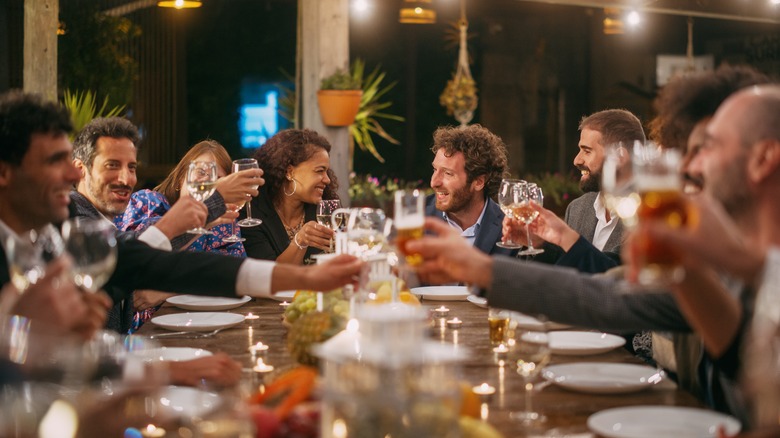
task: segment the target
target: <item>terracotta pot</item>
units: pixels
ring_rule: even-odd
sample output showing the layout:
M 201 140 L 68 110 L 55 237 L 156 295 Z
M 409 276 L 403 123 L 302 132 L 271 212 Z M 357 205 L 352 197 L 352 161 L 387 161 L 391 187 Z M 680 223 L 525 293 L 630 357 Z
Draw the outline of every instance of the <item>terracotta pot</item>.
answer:
M 362 95 L 362 90 L 319 90 L 317 94 L 319 108 L 323 123 L 327 126 L 348 126 L 352 124 L 358 112 Z

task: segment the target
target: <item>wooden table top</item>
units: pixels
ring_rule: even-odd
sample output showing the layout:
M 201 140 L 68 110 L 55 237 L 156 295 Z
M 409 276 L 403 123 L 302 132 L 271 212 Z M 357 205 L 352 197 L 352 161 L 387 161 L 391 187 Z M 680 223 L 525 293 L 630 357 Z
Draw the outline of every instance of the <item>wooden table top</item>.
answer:
M 455 302 L 425 301 L 424 305 L 434 307 L 444 305 L 450 309 L 448 318 L 457 317 L 464 322 L 458 330 L 435 328 L 432 333 L 433 338 L 468 348 L 471 353 L 462 365 L 461 378 L 475 385 L 485 382 L 496 388 L 496 393 L 489 402 L 487 420 L 507 437 L 526 436 L 561 436 L 588 432 L 586 422 L 589 415 L 608 408 L 637 405 L 702 406 L 700 402 L 687 392 L 677 389 L 673 383 L 667 381 L 641 392 L 619 395 L 599 395 L 571 392 L 550 384 L 533 394 L 533 408 L 547 416 L 544 431 L 531 434 L 517 421 L 510 418 L 510 412 L 523 410 L 524 404 L 523 380 L 509 366 L 501 367 L 496 364 L 488 336 L 487 310 L 465 301 Z M 281 324 L 282 310 L 279 302 L 269 299 L 254 299 L 241 307 L 226 311 L 245 315 L 251 313 L 259 317 L 222 331 L 213 337 L 199 339 L 157 338 L 164 346 L 201 348 L 214 352 L 224 351 L 248 369 L 253 365 L 249 347 L 260 341 L 270 346 L 264 361 L 280 371 L 295 365 L 286 348 L 287 329 Z M 606 353 L 588 356 L 552 356 L 551 364 L 577 362 L 642 363 L 621 347 Z M 139 331 L 140 336 L 168 332 L 147 322 Z M 186 312 L 166 304 L 156 315 Z

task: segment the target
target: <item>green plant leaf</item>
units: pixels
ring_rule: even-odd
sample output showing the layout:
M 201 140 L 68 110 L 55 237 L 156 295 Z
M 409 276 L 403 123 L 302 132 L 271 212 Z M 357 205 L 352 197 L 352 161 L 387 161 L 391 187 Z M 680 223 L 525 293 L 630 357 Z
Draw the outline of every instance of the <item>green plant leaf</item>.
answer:
M 105 97 L 99 110 L 97 107 L 97 95 L 90 90 L 72 92 L 67 88 L 63 93 L 63 104 L 70 112 L 72 124 L 74 129 L 70 136 L 71 140 L 83 129 L 83 127 L 94 119 L 100 117 L 112 117 L 120 115 L 125 108 L 125 105 L 119 106 L 106 110 L 109 100 L 108 96 Z

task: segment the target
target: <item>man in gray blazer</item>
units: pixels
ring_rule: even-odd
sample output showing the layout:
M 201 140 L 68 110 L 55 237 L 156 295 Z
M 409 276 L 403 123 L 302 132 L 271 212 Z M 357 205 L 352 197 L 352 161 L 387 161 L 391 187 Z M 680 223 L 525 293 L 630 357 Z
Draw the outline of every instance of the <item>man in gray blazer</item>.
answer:
M 605 271 L 619 264 L 619 257 L 623 228 L 620 220 L 606 208 L 601 191 L 601 175 L 606 146 L 618 143 L 631 144 L 635 141 L 645 142 L 645 136 L 640 120 L 627 110 L 611 109 L 595 113 L 582 119 L 579 126 L 580 131 L 579 152 L 572 163 L 581 171 L 580 187 L 584 194 L 570 203 L 565 214 L 565 223 L 548 210 L 540 209 L 540 218 L 531 226 L 537 236 L 544 239 L 544 253 L 536 257 L 537 261 L 572 267 L 584 272 L 596 273 Z M 506 219 L 505 224 L 510 232 L 525 232 L 520 222 Z
M 434 144 L 431 150 L 435 155 L 433 162 L 433 173 L 430 184 L 435 193 L 426 199 L 426 216 L 434 216 L 445 220 L 475 247 L 488 254 L 499 254 L 512 255 L 515 251 L 495 246 L 501 239 L 503 213 L 493 199 L 496 195 L 502 179 L 508 176 L 506 147 L 500 137 L 478 124 L 462 127 L 439 127 L 434 134 Z

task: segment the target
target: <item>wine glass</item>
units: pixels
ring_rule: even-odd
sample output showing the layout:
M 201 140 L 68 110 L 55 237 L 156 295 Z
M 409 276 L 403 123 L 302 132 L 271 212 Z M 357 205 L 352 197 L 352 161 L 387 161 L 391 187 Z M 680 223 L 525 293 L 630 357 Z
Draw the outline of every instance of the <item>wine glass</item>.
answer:
M 536 255 L 544 252 L 543 249 L 534 248 L 531 239 L 529 225 L 538 217 L 539 212 L 533 209 L 531 205 L 532 202 L 541 206 L 543 203 L 543 196 L 542 189 L 535 184 L 530 183 L 517 188 L 517 194 L 519 203 L 515 204 L 513 211 L 514 217 L 525 223 L 528 245 L 526 249 L 517 253 L 520 255 Z
M 187 189 L 192 197 L 198 201 L 203 202 L 213 194 L 216 188 L 217 176 L 217 167 L 215 162 L 203 161 L 194 161 L 189 164 L 186 182 Z M 193 229 L 187 230 L 188 233 L 195 234 L 212 234 L 210 231 L 202 227 L 198 227 Z
M 231 243 L 242 242 L 247 239 L 241 237 L 237 234 L 235 225 L 237 221 L 233 221 L 231 224 L 231 235 L 222 239 L 223 242 Z M 225 205 L 228 211 L 234 212 L 238 212 L 243 206 L 245 202 L 240 202 L 242 203 L 236 204 L 230 203 Z
M 517 188 L 526 184 L 526 182 L 522 180 L 512 179 L 503 179 L 501 182 L 498 193 L 498 205 L 507 217 L 511 218 L 515 218 L 514 213 L 514 208 L 517 203 Z M 507 249 L 517 249 L 522 248 L 522 244 L 514 242 L 510 236 L 505 242 L 498 242 L 496 246 Z
M 234 160 L 233 163 L 232 169 L 234 173 L 244 170 L 251 169 L 255 169 L 259 168 L 257 161 L 252 158 L 241 158 L 243 159 Z M 253 227 L 262 224 L 262 220 L 252 217 L 251 206 L 251 202 L 246 202 L 247 217 L 239 221 L 238 225 L 242 227 Z M 256 190 L 259 186 L 259 184 L 252 187 Z
M 19 292 L 21 293 L 41 279 L 45 274 L 45 268 L 48 262 L 62 254 L 64 250 L 64 244 L 58 231 L 52 226 L 47 226 L 37 230 L 31 230 L 16 237 L 9 235 L 6 240 L 5 248 L 9 266 L 11 281 Z
M 369 258 L 380 253 L 383 249 L 392 228 L 392 220 L 387 218 L 381 209 L 363 208 L 351 210 L 347 224 L 347 245 L 348 253 L 364 258 Z
M 333 212 L 341 207 L 340 200 L 336 199 L 332 199 L 330 200 L 320 200 L 317 207 L 316 217 L 319 224 L 330 228 L 333 226 L 331 219 L 331 216 Z M 334 232 L 338 229 L 343 221 L 343 217 L 339 215 L 336 219 L 337 223 Z M 328 252 L 333 252 L 333 238 L 330 241 L 330 247 Z
M 514 337 L 510 339 L 508 357 L 509 363 L 516 366 L 516 371 L 524 381 L 525 403 L 524 410 L 510 413 L 510 417 L 521 422 L 526 426 L 533 426 L 546 421 L 546 417 L 542 414 L 534 411 L 532 403 L 532 397 L 534 386 L 534 381 L 539 375 L 542 370 L 549 362 L 551 354 L 549 343 L 549 338 L 544 318 L 540 317 L 542 324 L 526 327 L 518 325 L 514 331 Z
M 637 222 L 637 210 L 640 204 L 640 198 L 634 183 L 632 162 L 633 162 L 633 149 L 643 147 L 641 142 L 635 141 L 633 146 L 622 142 L 605 146 L 605 154 L 602 172 L 601 193 L 603 194 L 606 208 L 618 216 L 626 227 L 633 228 Z
M 78 287 L 95 294 L 108 281 L 114 270 L 117 258 L 117 241 L 115 235 L 116 230 L 112 223 L 105 220 L 98 220 L 81 217 L 66 220 L 63 224 L 62 230 L 66 249 L 73 261 L 72 272 L 74 282 Z

